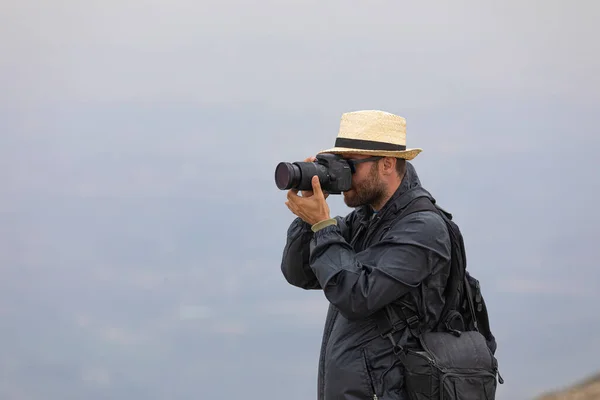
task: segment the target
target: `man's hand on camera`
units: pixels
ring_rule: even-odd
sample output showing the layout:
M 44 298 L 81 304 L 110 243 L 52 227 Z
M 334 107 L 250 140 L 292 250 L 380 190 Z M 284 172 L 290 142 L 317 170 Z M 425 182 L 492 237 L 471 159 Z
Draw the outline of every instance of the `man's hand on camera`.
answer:
M 317 176 L 313 176 L 312 181 L 313 192 L 303 192 L 301 197 L 298 194 L 298 190 L 293 189 L 288 191 L 287 196 L 288 200 L 285 204 L 290 210 L 293 213 L 309 224 L 313 225 L 319 222 L 330 218 L 330 211 L 326 199 L 327 195 L 324 194 L 321 188 L 319 180 Z
M 302 197 L 309 197 L 313 196 L 313 191 L 311 190 L 300 191 Z M 314 157 L 309 157 L 304 160 L 304 162 L 316 162 L 316 157 L 312 156 Z M 327 198 L 329 195 L 330 194 L 326 192 L 322 192 L 324 193 L 324 198 L 327 199 Z

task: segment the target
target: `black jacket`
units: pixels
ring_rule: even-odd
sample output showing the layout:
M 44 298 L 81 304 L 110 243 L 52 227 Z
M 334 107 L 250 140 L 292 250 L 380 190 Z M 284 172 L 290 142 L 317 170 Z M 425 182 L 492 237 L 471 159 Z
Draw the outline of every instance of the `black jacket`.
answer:
M 401 219 L 397 217 L 412 199 L 422 196 L 432 197 L 421 185 L 414 167 L 407 161 L 407 171 L 398 190 L 374 218 L 370 206 L 358 207 L 345 217 L 335 217 L 338 225 L 331 225 L 313 233 L 307 223 L 298 218 L 294 220 L 288 230 L 281 268 L 284 276 L 290 284 L 306 289 L 321 289 L 330 304 L 325 323 L 319 364 L 318 387 L 318 400 L 406 399 L 402 376 L 402 366 L 392 351 L 390 341 L 378 334 L 375 318 L 385 305 L 401 303 L 411 305 L 422 313 L 426 326 L 432 327 L 436 323 L 444 304 L 443 290 L 450 270 L 450 239 L 445 223 L 437 213 L 424 211 L 413 213 Z M 396 338 L 402 346 L 413 340 L 408 329 L 403 329 Z

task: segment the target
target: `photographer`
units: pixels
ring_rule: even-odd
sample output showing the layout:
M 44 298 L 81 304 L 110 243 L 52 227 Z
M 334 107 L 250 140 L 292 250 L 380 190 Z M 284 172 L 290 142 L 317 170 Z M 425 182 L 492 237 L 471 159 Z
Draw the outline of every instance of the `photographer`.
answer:
M 404 118 L 381 111 L 359 111 L 343 114 L 335 147 L 318 153 L 340 155 L 352 169 L 351 187 L 343 192 L 344 203 L 355 210 L 344 217 L 331 217 L 327 201 L 328 193 L 322 187 L 317 176 L 312 177 L 312 190 L 288 190 L 286 205 L 297 217 L 289 227 L 281 265 L 282 273 L 290 284 L 301 288 L 322 290 L 330 304 L 325 323 L 318 375 L 318 400 L 360 399 L 408 399 L 403 381 L 403 368 L 388 339 L 380 335 L 380 314 L 385 306 L 390 306 L 399 315 L 412 322 L 410 315 L 418 317 L 418 323 L 413 326 L 399 324 L 393 339 L 401 346 L 416 346 L 413 329 L 430 330 L 437 324 L 445 302 L 444 288 L 450 271 L 451 243 L 447 227 L 441 216 L 434 212 L 416 211 L 404 216 L 403 211 L 416 200 L 424 198 L 434 201 L 429 192 L 422 187 L 411 161 L 422 149 L 405 149 L 406 127 Z M 316 162 L 317 158 L 309 157 L 304 162 Z

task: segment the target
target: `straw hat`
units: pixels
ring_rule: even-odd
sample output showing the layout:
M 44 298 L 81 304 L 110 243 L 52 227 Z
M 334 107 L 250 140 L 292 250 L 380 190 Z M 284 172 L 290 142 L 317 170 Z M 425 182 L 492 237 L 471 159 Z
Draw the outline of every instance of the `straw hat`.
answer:
M 365 110 L 345 113 L 341 117 L 340 127 L 334 147 L 318 153 L 378 155 L 388 157 L 403 158 L 407 160 L 412 160 L 423 150 L 419 148 L 406 149 L 406 122 L 405 118 L 379 110 Z

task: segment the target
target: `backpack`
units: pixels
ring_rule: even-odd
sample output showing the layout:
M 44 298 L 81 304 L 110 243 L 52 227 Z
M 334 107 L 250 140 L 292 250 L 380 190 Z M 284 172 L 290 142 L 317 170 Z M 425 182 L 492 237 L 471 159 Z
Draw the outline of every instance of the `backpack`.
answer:
M 433 399 L 456 400 L 495 400 L 497 382 L 504 384 L 498 370 L 498 362 L 495 356 L 497 344 L 490 328 L 488 312 L 481 291 L 479 281 L 466 272 L 466 256 L 463 238 L 458 226 L 451 220 L 453 216 L 427 197 L 419 197 L 411 202 L 401 213 L 400 218 L 418 211 L 432 211 L 438 213 L 445 221 L 451 240 L 451 268 L 444 294 L 446 301 L 440 318 L 433 330 L 425 331 L 418 311 L 405 303 L 397 310 L 390 306 L 385 307 L 377 318 L 377 323 L 380 335 L 387 338 L 391 341 L 394 353 L 400 358 L 404 368 L 404 380 L 408 395 L 411 400 L 428 400 Z M 420 345 L 416 348 L 401 347 L 396 342 L 392 334 L 407 327 Z

